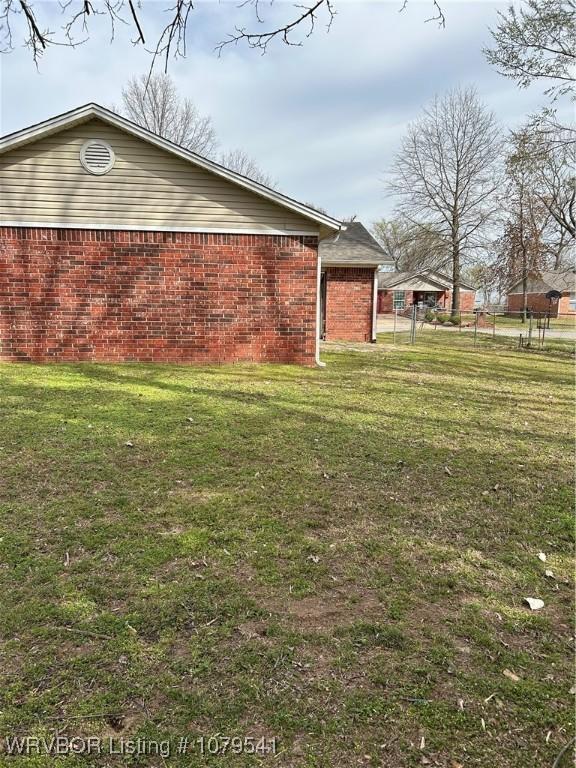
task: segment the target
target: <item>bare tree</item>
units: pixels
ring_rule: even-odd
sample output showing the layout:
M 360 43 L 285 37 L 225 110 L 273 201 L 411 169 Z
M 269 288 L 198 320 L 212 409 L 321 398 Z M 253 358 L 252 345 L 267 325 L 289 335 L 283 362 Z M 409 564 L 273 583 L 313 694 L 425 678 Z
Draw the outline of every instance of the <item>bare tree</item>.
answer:
M 217 154 L 218 142 L 217 135 L 211 117 L 202 114 L 191 100 L 180 95 L 174 82 L 169 75 L 162 73 L 154 73 L 149 76 L 143 75 L 130 79 L 127 85 L 122 91 L 122 107 L 113 109 L 154 133 L 202 156 L 217 161 L 226 168 L 249 178 L 265 186 L 274 188 L 277 184 L 246 153 L 238 149 Z
M 119 111 L 131 120 L 176 144 L 206 157 L 214 157 L 218 143 L 211 117 L 202 115 L 190 99 L 182 97 L 178 92 L 175 84 L 168 74 L 155 73 L 149 76 L 143 75 L 131 78 L 122 92 L 122 106 Z
M 462 262 L 481 243 L 484 232 L 495 212 L 495 193 L 498 187 L 498 164 L 502 147 L 501 133 L 495 117 L 479 100 L 474 89 L 455 89 L 441 98 L 436 97 L 420 118 L 411 124 L 393 163 L 390 181 L 387 185 L 388 192 L 398 198 L 397 210 L 414 224 L 420 226 L 431 226 L 449 241 L 453 287 L 452 298 L 452 312 L 457 313 L 460 305 L 460 286 Z
M 262 171 L 254 160 L 242 150 L 237 149 L 222 153 L 219 159 L 220 164 L 230 170 L 247 177 L 261 184 L 270 188 L 276 188 L 277 184 L 269 175 Z
M 518 9 L 512 3 L 505 12 L 499 12 L 499 22 L 496 28 L 491 30 L 495 46 L 484 51 L 489 62 L 494 65 L 501 74 L 512 79 L 521 87 L 526 87 L 537 79 L 549 83 L 545 93 L 555 98 L 561 95 L 576 91 L 576 0 L 526 0 Z
M 450 251 L 449 244 L 445 237 L 432 226 L 416 225 L 403 218 L 389 220 L 382 219 L 373 223 L 371 229 L 372 233 L 388 256 L 388 260 L 394 263 L 395 269 L 401 271 L 428 270 L 435 269 L 440 270 L 450 263 Z
M 500 243 L 503 267 L 510 285 L 521 279 L 523 296 L 522 309 L 523 314 L 522 321 L 526 321 L 528 308 L 527 297 L 528 276 L 546 267 L 547 250 L 544 239 L 550 216 L 535 188 L 530 143 L 530 137 L 526 131 L 511 133 L 511 144 L 510 151 L 506 159 L 506 183 L 502 201 L 505 208 L 507 217 Z
M 159 4 L 158 15 L 165 20 L 163 26 L 150 32 L 146 25 L 153 23 L 142 14 L 142 2 L 135 0 L 63 0 L 60 5 L 62 16 L 57 32 L 53 27 L 53 4 L 35 3 L 31 0 L 0 0 L 0 51 L 4 52 L 23 45 L 29 48 L 36 63 L 51 46 L 76 47 L 90 40 L 90 25 L 94 18 L 100 16 L 108 18 L 111 29 L 111 39 L 115 38 L 115 29 L 120 23 L 133 31 L 133 45 L 141 45 L 152 54 L 151 72 L 160 60 L 166 73 L 171 58 L 181 58 L 187 55 L 189 23 L 192 12 L 200 13 L 193 0 L 164 0 Z M 216 48 L 220 53 L 226 45 L 242 43 L 265 52 L 270 43 L 277 40 L 289 46 L 300 46 L 304 40 L 312 35 L 320 23 L 329 31 L 336 14 L 336 0 L 311 0 L 291 3 L 285 19 L 278 23 L 275 16 L 269 21 L 263 17 L 266 4 L 270 13 L 273 3 L 264 4 L 259 0 L 245 0 L 237 5 L 239 13 L 248 6 L 252 7 L 257 25 L 253 28 L 236 26 Z M 445 18 L 438 0 L 429 0 L 434 12 L 431 19 L 444 26 Z M 409 1 L 403 0 L 402 11 Z
M 572 239 L 576 238 L 576 142 L 561 138 L 566 135 L 564 130 L 530 134 L 529 147 L 533 177 L 540 199 L 560 228 L 566 232 Z
M 534 192 L 549 213 L 558 231 L 556 239 L 561 249 L 563 242 L 568 247 L 576 237 L 576 125 L 564 127 L 557 124 L 552 117 L 545 118 L 537 120 L 533 117 L 520 129 L 511 135 L 518 142 L 521 138 L 526 148 L 526 163 Z

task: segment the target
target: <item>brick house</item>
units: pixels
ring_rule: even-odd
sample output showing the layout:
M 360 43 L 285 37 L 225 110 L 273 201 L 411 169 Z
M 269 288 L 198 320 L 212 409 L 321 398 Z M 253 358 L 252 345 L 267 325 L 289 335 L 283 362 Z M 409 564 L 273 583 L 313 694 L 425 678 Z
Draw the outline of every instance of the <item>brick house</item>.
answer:
M 381 247 L 361 222 L 348 222 L 345 229 L 334 237 L 323 240 L 320 245 L 321 265 L 321 337 L 328 340 L 335 339 L 368 342 L 376 342 L 377 276 L 378 267 L 387 262 L 387 257 Z
M 378 277 L 378 313 L 382 314 L 409 308 L 415 304 L 419 306 L 436 305 L 450 310 L 452 299 L 452 282 L 449 277 L 435 270 L 418 272 L 379 272 Z M 460 282 L 460 310 L 465 312 L 472 311 L 475 305 L 476 289 L 468 284 Z
M 552 318 L 562 314 L 576 314 L 576 270 L 568 270 L 545 271 L 539 274 L 532 273 L 527 276 L 527 309 L 534 312 L 550 312 Z M 521 280 L 512 286 L 507 296 L 507 308 L 509 312 L 523 312 L 523 281 Z M 561 294 L 561 298 L 551 301 L 545 296 L 549 291 L 556 291 Z
M 311 366 L 319 361 L 319 342 L 322 318 L 321 295 L 324 290 L 329 320 L 325 325 L 326 338 L 358 339 L 373 335 L 374 265 L 355 261 L 322 267 L 318 244 L 338 234 L 343 225 L 333 218 L 180 147 L 95 104 L 89 104 L 0 139 L 0 359 L 44 361 L 62 360 L 207 362 L 246 361 L 292 362 Z M 343 322 L 331 308 L 352 291 L 355 297 L 354 312 Z M 321 274 L 330 276 L 323 287 Z

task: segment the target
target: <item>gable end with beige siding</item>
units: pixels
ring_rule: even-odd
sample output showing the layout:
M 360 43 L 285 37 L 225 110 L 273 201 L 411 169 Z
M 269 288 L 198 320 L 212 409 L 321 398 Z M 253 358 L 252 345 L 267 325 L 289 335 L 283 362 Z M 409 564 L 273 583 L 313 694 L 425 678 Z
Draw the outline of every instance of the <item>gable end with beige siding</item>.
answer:
M 0 154 L 0 224 L 11 224 L 160 230 L 287 233 L 319 235 L 319 225 L 251 192 L 98 119 L 93 119 L 74 127 Z M 115 160 L 112 170 L 102 175 L 90 174 L 80 163 L 80 152 L 84 143 L 91 139 L 105 140 L 114 150 Z

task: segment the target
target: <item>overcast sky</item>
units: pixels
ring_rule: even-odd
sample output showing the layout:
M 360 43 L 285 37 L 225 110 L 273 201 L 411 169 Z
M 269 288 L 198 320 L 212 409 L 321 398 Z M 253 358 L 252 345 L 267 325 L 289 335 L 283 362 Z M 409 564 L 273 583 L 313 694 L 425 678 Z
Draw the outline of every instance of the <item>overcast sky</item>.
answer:
M 334 0 L 338 13 L 329 35 L 321 25 L 300 49 L 273 44 L 265 56 L 244 46 L 226 48 L 219 59 L 212 49 L 237 24 L 256 26 L 249 8 L 239 9 L 235 3 L 201 2 L 191 16 L 188 58 L 171 63 L 170 71 L 183 94 L 193 99 L 202 112 L 212 115 L 223 149 L 240 147 L 253 156 L 265 171 L 278 181 L 280 189 L 298 199 L 318 204 L 337 217 L 355 214 L 367 224 L 391 212 L 393 203 L 383 194 L 383 177 L 407 125 L 433 96 L 455 86 L 475 84 L 481 97 L 507 127 L 518 125 L 527 114 L 546 102 L 541 84 L 522 91 L 487 65 L 480 49 L 491 41 L 487 26 L 495 24 L 497 10 L 506 4 L 480 1 L 444 2 L 446 29 L 425 21 L 431 14 L 431 2 L 410 1 L 405 11 L 399 14 L 400 0 Z M 1 94 L 0 133 L 5 134 L 92 100 L 106 106 L 119 101 L 122 84 L 132 75 L 146 71 L 150 60 L 145 51 L 130 44 L 130 33 L 121 29 L 111 46 L 108 26 L 99 20 L 89 42 L 75 49 L 55 48 L 47 52 L 37 71 L 26 48 L 1 57 Z M 161 9 L 172 4 L 169 0 L 145 1 L 145 33 L 151 37 L 157 28 Z M 43 2 L 36 5 L 57 17 L 58 4 Z M 274 15 L 289 12 L 288 2 L 271 9 Z

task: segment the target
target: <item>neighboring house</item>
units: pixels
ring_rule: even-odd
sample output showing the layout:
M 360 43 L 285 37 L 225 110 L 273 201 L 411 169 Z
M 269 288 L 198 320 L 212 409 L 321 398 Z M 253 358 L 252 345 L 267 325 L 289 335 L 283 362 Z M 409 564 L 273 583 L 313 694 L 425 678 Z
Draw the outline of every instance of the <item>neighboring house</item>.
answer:
M 345 229 L 332 238 L 324 240 L 320 243 L 321 267 L 321 306 L 322 338 L 361 341 L 376 341 L 377 268 L 388 261 L 386 255 L 378 243 L 360 222 L 348 222 Z
M 0 357 L 5 360 L 64 360 L 210 362 L 245 360 L 312 364 L 319 359 L 321 266 L 318 243 L 339 233 L 341 222 L 180 147 L 93 103 L 0 139 Z M 328 311 L 359 282 L 364 286 L 346 323 L 327 321 L 327 338 L 358 339 L 374 333 L 366 318 L 373 313 L 373 259 L 367 271 L 361 258 L 334 266 L 330 255 L 326 303 Z
M 557 271 L 546 271 L 539 274 L 533 273 L 529 274 L 527 280 L 527 309 L 536 312 L 550 312 L 555 318 L 559 314 L 576 314 L 576 289 L 575 278 L 576 272 L 572 270 L 559 270 Z M 507 308 L 509 312 L 523 312 L 523 281 L 521 280 L 512 286 L 508 294 Z M 545 295 L 552 290 L 561 292 L 561 298 L 551 301 Z
M 430 270 L 417 272 L 379 272 L 378 277 L 378 313 L 385 313 L 406 309 L 412 306 L 437 305 L 447 309 L 451 309 L 452 295 L 452 280 L 442 273 Z M 475 304 L 476 290 L 473 286 L 460 282 L 460 311 L 473 311 Z

